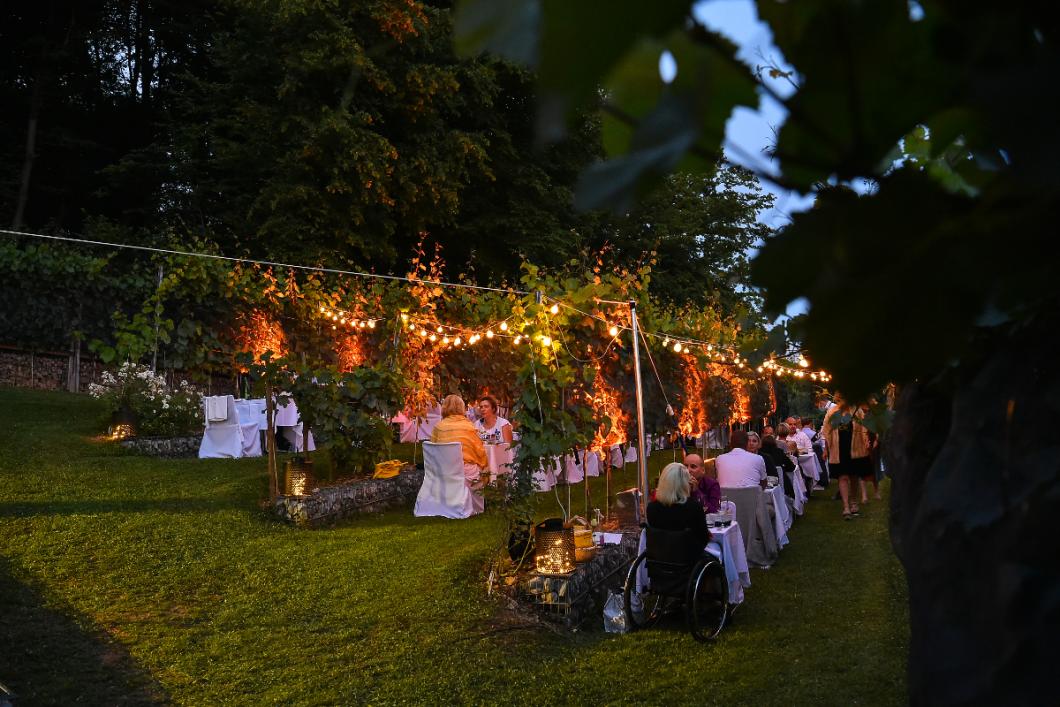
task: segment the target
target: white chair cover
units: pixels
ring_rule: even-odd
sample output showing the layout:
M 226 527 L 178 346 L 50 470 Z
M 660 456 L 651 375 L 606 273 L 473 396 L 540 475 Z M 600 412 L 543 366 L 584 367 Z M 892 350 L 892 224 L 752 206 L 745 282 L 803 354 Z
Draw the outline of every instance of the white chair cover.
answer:
M 438 516 L 457 519 L 467 518 L 482 510 L 476 508 L 475 495 L 468 486 L 464 475 L 462 450 L 460 442 L 440 443 L 424 442 L 422 446 L 424 463 L 424 479 L 415 504 L 414 515 L 418 517 L 429 516 Z
M 211 398 L 203 398 L 203 405 L 205 427 L 203 437 L 198 454 L 199 458 L 238 458 L 242 456 L 243 450 L 243 435 L 235 405 L 234 396 L 214 396 L 214 403 L 210 402 Z M 223 403 L 226 413 L 226 419 L 221 422 L 211 422 L 209 418 L 211 404 L 215 415 L 219 417 L 217 409 Z
M 287 427 L 292 427 L 298 424 L 298 412 L 296 404 L 289 394 L 285 394 L 288 398 L 287 404 L 281 405 L 277 400 L 274 420 L 274 424 L 276 428 Z
M 585 453 L 583 463 L 584 477 L 598 477 L 600 474 L 600 458 L 598 452 L 595 450 L 586 450 Z
M 564 457 L 564 462 L 563 466 L 565 479 L 568 484 L 573 484 L 578 483 L 584 480 L 584 474 L 583 470 L 584 464 L 579 464 L 573 454 L 569 454 Z
M 793 504 L 796 515 L 803 515 L 805 502 L 808 500 L 808 496 L 804 480 L 801 473 L 792 472 L 788 472 L 786 477 L 791 480 L 794 492 Z M 782 467 L 777 468 L 782 471 Z
M 267 428 L 265 405 L 265 399 L 235 400 L 235 406 L 243 436 L 243 447 L 242 456 L 247 457 L 258 457 L 262 455 L 261 438 L 261 432 Z
M 556 478 L 560 471 L 560 462 L 558 458 L 551 460 L 546 460 L 542 462 L 542 467 L 535 471 L 533 479 L 534 487 L 537 491 L 542 492 L 551 490 L 556 484 Z
M 624 463 L 636 463 L 638 460 L 638 455 L 636 447 L 631 445 L 627 448 L 624 459 Z
M 819 481 L 821 477 L 819 463 L 816 455 L 812 454 L 798 455 L 798 465 L 802 471 L 802 475 L 807 478 L 811 478 L 815 482 Z
M 278 428 L 280 432 L 289 443 L 294 451 L 299 453 L 303 452 L 303 424 L 299 421 L 296 425 Z M 308 436 L 308 451 L 315 451 L 315 443 L 311 430 Z
M 621 448 L 621 446 L 616 444 L 610 448 L 610 463 L 612 467 L 623 467 L 625 460 Z
M 511 465 L 514 459 L 514 455 L 508 442 L 504 442 L 499 444 L 487 444 L 485 447 L 487 453 L 488 467 L 491 477 L 491 481 L 495 481 L 499 475 L 506 475 L 511 473 Z

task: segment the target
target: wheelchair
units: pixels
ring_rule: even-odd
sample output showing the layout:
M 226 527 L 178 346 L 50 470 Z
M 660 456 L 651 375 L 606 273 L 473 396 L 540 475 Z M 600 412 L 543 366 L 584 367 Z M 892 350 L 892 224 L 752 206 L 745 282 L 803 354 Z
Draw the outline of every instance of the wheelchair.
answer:
M 683 610 L 688 630 L 697 641 L 707 642 L 716 638 L 724 627 L 729 617 L 728 584 L 721 561 L 700 549 L 696 549 L 690 531 L 668 531 L 646 526 L 646 549 L 634 561 L 627 575 L 624 587 L 623 602 L 626 621 L 631 631 L 649 627 L 658 621 L 660 617 Z M 642 568 L 646 568 L 647 584 L 638 592 L 638 577 Z

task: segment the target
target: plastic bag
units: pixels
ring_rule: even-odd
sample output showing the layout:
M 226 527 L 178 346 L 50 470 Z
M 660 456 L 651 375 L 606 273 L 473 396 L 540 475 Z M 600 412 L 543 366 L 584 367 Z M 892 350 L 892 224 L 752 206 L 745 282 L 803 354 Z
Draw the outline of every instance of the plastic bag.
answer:
M 607 633 L 624 633 L 628 632 L 629 628 L 627 624 L 622 593 L 616 592 L 610 592 L 604 606 L 603 612 L 604 628 Z

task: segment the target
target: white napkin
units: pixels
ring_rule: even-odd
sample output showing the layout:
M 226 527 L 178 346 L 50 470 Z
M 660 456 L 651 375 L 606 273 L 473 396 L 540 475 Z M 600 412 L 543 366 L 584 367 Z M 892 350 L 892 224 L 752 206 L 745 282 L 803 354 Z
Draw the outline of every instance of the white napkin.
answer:
M 207 418 L 208 422 L 222 422 L 227 421 L 228 416 L 227 411 L 227 400 L 226 396 L 212 396 L 206 398 L 207 404 Z

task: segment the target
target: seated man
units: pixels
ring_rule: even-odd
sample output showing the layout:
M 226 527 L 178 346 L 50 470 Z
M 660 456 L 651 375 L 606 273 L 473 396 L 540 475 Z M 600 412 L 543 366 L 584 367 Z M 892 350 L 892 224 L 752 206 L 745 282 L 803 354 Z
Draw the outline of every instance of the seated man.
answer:
M 794 441 L 797 449 L 798 455 L 807 455 L 813 453 L 812 444 L 809 437 L 803 433 L 801 419 L 798 417 L 793 416 L 786 419 L 785 424 L 788 426 L 790 433 L 786 441 Z
M 748 441 L 748 432 L 741 430 L 737 430 L 732 433 L 730 440 L 732 447 L 731 451 L 719 456 L 715 459 L 719 485 L 723 488 L 742 488 L 755 486 L 766 487 L 767 470 L 763 457 L 758 454 L 747 451 Z
M 766 464 L 768 475 L 778 475 L 783 484 L 786 496 L 795 497 L 793 482 L 787 474 L 795 471 L 796 466 L 789 456 L 778 448 L 774 437 L 770 435 L 759 439 L 756 433 L 750 433 L 748 451 L 757 452 L 764 460 Z M 782 467 L 782 472 L 778 474 L 775 469 Z
M 692 479 L 691 497 L 701 504 L 706 513 L 717 513 L 720 509 L 721 492 L 719 483 L 707 474 L 702 458 L 697 454 L 687 454 L 684 458 L 684 463 Z

